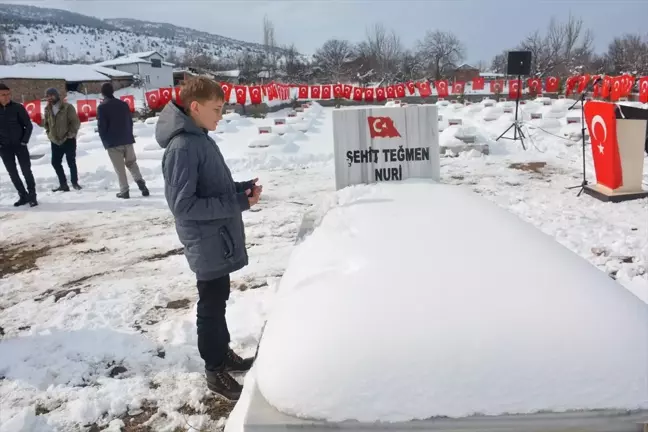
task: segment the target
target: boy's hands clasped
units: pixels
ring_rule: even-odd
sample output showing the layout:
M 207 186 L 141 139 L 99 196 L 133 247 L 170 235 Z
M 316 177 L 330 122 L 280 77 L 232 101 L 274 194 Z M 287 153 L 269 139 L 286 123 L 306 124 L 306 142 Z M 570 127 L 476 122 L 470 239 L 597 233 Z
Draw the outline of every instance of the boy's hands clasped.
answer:
M 249 206 L 252 207 L 258 203 L 263 189 L 264 188 L 260 185 L 255 184 L 260 180 L 256 178 L 251 181 L 253 185 L 252 189 L 245 190 L 246 195 L 248 196 Z

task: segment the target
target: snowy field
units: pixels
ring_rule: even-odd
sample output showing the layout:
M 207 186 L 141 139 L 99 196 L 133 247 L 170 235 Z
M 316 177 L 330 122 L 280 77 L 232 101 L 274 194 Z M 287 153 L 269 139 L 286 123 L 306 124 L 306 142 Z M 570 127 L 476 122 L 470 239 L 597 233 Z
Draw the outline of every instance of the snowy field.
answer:
M 0 171 L 0 410 L 0 432 L 107 430 L 125 430 L 144 423 L 154 431 L 217 430 L 223 427 L 232 406 L 211 398 L 202 379 L 202 363 L 196 348 L 195 311 L 195 281 L 185 262 L 164 198 L 160 162 L 162 153 L 154 139 L 155 119 L 136 124 L 138 163 L 153 195 L 142 199 L 133 183 L 130 201 L 116 199 L 117 179 L 91 122 L 83 125 L 79 138 L 78 163 L 83 190 L 58 195 L 48 191 L 57 184 L 49 159 L 49 143 L 37 127 L 30 143 L 31 153 L 45 156 L 33 161 L 40 202 L 39 207 L 14 209 L 15 192 L 3 167 Z M 524 129 L 530 137 L 526 152 L 517 141 L 493 141 L 513 120 L 509 102 L 467 105 L 440 103 L 441 145 L 450 149 L 441 161 L 442 182 L 460 185 L 498 204 L 548 235 L 615 279 L 619 290 L 627 289 L 648 303 L 648 201 L 607 204 L 565 188 L 580 183 L 580 124 L 567 124 L 567 117 L 580 117 L 580 112 L 567 111 L 570 100 L 559 100 L 545 106 L 542 99 L 523 106 Z M 257 126 L 271 126 L 275 117 L 285 117 L 285 112 L 272 113 L 265 119 L 249 119 L 230 114 L 214 135 L 237 181 L 259 176 L 265 191 L 257 210 L 245 213 L 250 265 L 233 275 L 233 292 L 229 301 L 228 316 L 234 349 L 245 355 L 254 354 L 264 321 L 271 310 L 278 282 L 288 263 L 305 212 L 323 213 L 341 199 L 334 191 L 332 112 L 315 104 L 300 118 L 290 118 L 284 135 L 258 135 Z M 461 135 L 474 135 L 478 145 L 489 145 L 490 155 L 461 150 Z M 470 224 L 489 230 L 478 214 L 470 215 Z M 447 220 L 447 229 L 459 232 L 466 228 L 455 220 Z M 594 181 L 591 155 L 588 148 L 587 163 L 590 181 Z M 644 162 L 644 183 L 648 185 L 648 158 Z M 462 125 L 449 126 L 449 120 L 462 119 Z M 542 113 L 543 119 L 531 119 L 531 113 Z M 442 244 L 430 246 L 455 252 Z

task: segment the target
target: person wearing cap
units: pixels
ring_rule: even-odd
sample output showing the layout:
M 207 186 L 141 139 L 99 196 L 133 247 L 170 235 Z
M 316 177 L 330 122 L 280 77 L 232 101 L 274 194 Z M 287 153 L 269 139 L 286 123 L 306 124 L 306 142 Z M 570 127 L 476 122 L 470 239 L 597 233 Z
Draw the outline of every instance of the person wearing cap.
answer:
M 139 169 L 134 148 L 133 121 L 128 103 L 114 97 L 114 89 L 111 83 L 107 82 L 101 86 L 101 93 L 104 99 L 97 108 L 98 131 L 104 147 L 107 151 L 118 179 L 120 190 L 117 194 L 118 198 L 126 199 L 130 198 L 129 185 L 126 169 L 128 169 L 139 188 L 143 196 L 148 196 L 149 192 Z
M 33 127 L 27 111 L 24 106 L 11 100 L 11 91 L 7 85 L 0 83 L 0 157 L 19 196 L 19 200 L 13 204 L 17 207 L 28 204 L 32 207 L 37 205 L 35 180 L 31 168 L 31 161 L 29 151 L 27 146 L 32 134 Z M 23 174 L 27 188 L 23 183 L 18 172 L 16 161 L 17 160 Z
M 70 190 L 68 185 L 66 176 L 62 164 L 63 157 L 65 157 L 70 171 L 70 178 L 73 189 L 80 190 L 81 188 L 78 182 L 78 174 L 76 162 L 76 152 L 77 148 L 76 137 L 80 127 L 80 120 L 73 105 L 61 100 L 59 93 L 56 88 L 50 88 L 46 90 L 46 98 L 48 102 L 44 112 L 43 126 L 51 143 L 51 163 L 57 175 L 59 182 L 59 186 L 52 191 L 57 192 L 61 191 L 66 192 Z

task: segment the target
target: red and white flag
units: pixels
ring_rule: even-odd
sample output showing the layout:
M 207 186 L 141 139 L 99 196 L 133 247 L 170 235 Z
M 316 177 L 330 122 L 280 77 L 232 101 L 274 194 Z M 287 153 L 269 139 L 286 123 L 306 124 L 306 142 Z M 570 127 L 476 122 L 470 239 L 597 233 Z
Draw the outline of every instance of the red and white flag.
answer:
M 178 86 L 174 88 L 174 94 L 175 98 L 174 99 L 176 104 L 180 106 L 182 106 L 181 94 L 182 88 L 179 86 Z M 227 102 L 227 100 L 224 101 Z
M 529 91 L 531 95 L 537 96 L 542 94 L 542 80 L 539 78 L 530 78 L 527 80 L 527 84 Z
M 464 92 L 465 87 L 465 83 L 460 81 L 458 81 L 453 84 L 452 91 L 453 94 L 463 94 Z
M 249 86 L 248 90 L 250 95 L 250 100 L 251 104 L 256 105 L 258 105 L 262 103 L 262 94 L 261 87 L 259 86 Z
M 508 84 L 509 92 L 509 98 L 514 99 L 518 99 L 516 98 L 521 97 L 521 80 L 515 79 L 517 80 L 510 80 Z
M 386 89 L 388 98 L 394 98 L 396 97 L 396 93 L 395 88 L 393 85 L 389 85 Z
M 500 94 L 503 92 L 504 86 L 504 81 L 502 80 L 492 80 L 494 81 L 490 81 L 490 92 L 494 94 Z
M 88 122 L 89 118 L 96 117 L 97 105 L 97 99 L 83 99 L 81 100 L 77 100 L 77 110 L 79 118 L 81 122 Z
M 432 91 L 430 85 L 428 81 L 424 81 L 417 83 L 419 92 L 419 95 L 423 98 L 429 97 L 432 93 Z
M 170 102 L 172 102 L 171 101 L 173 97 L 173 89 L 171 88 L 161 88 L 159 89 L 160 99 L 160 106 L 164 106 Z
M 622 169 L 618 145 L 616 125 L 615 105 L 610 103 L 598 101 L 590 101 L 585 104 L 584 109 L 585 118 L 590 136 L 594 164 L 597 182 L 598 183 L 614 190 L 622 185 Z
M 326 100 L 331 99 L 331 86 L 329 85 L 326 85 L 322 86 L 322 94 L 321 98 Z
M 311 99 L 320 99 L 321 93 L 321 86 L 317 85 L 312 85 L 310 88 Z
M 639 79 L 638 85 L 639 91 L 639 101 L 643 103 L 648 103 L 648 76 Z
M 307 85 L 302 85 L 298 87 L 298 98 L 301 99 L 308 99 L 309 95 L 309 86 Z
M 401 98 L 407 97 L 406 96 L 405 85 L 403 84 L 400 84 L 396 85 L 396 97 Z
M 549 93 L 557 93 L 559 90 L 560 86 L 560 82 L 559 78 L 555 77 L 548 77 L 546 81 L 546 91 Z
M 449 94 L 448 85 L 448 84 L 447 80 L 440 80 L 435 82 L 435 85 L 437 92 L 439 98 L 447 98 Z
M 482 77 L 477 77 L 472 79 L 472 90 L 483 90 L 485 87 L 485 79 Z
M 362 101 L 364 93 L 363 88 L 355 87 L 353 89 L 353 100 L 358 102 Z
M 416 86 L 414 82 L 410 81 L 406 83 L 406 87 L 410 95 L 415 95 L 416 91 Z
M 349 100 L 351 100 L 351 99 L 353 95 L 353 86 L 349 85 L 343 85 L 343 97 Z
M 134 101 L 135 103 L 134 96 L 132 95 L 122 95 L 124 96 L 120 96 L 120 100 L 126 102 L 129 107 L 129 109 L 131 113 L 135 112 L 135 106 Z
M 244 86 L 237 85 L 233 87 L 236 96 L 236 100 L 237 104 L 244 105 L 246 104 L 247 100 L 247 88 L 248 87 Z
M 343 86 L 340 84 L 337 84 L 333 85 L 333 94 L 334 98 L 342 98 L 343 96 Z
M 40 125 L 42 123 L 41 102 L 40 100 L 35 100 L 27 102 L 23 104 L 32 122 Z
M 152 90 L 145 93 L 145 96 L 146 102 L 150 109 L 153 110 L 157 109 L 162 107 L 162 104 L 160 102 L 160 95 L 158 90 L 156 89 L 157 90 Z
M 227 82 L 221 82 L 220 84 L 223 91 L 225 95 L 225 103 L 229 103 L 230 101 L 232 89 L 232 84 Z
M 374 100 L 374 88 L 365 88 L 364 91 L 364 100 L 368 102 L 370 102 Z
M 376 96 L 376 100 L 380 102 L 384 101 L 387 97 L 385 88 L 381 87 L 380 87 L 375 90 Z
M 393 138 L 401 136 L 390 117 L 378 117 L 368 116 L 368 124 L 371 138 Z

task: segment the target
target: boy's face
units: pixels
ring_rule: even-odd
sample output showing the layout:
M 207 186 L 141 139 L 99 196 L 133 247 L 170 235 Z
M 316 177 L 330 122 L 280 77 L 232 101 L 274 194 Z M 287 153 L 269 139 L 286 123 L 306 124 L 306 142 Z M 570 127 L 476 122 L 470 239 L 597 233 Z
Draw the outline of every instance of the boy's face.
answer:
M 208 100 L 203 103 L 196 101 L 192 102 L 190 106 L 190 110 L 193 118 L 199 126 L 208 130 L 213 131 L 215 130 L 219 122 L 222 118 L 222 114 L 224 102 L 223 100 L 213 99 L 212 100 Z

